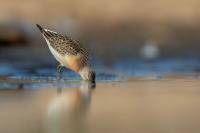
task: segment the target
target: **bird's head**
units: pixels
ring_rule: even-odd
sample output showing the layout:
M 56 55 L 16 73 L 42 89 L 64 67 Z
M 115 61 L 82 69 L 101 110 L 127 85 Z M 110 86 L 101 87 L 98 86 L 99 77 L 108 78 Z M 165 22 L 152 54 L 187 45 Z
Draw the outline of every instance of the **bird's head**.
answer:
M 96 75 L 94 71 L 88 67 L 84 67 L 80 72 L 81 77 L 85 80 L 87 80 L 93 83 L 95 83 L 95 81 Z

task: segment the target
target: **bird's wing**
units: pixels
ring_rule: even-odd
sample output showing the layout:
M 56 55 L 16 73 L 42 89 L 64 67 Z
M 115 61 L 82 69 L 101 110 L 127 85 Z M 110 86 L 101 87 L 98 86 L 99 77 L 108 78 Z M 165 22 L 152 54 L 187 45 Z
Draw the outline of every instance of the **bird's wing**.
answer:
M 85 48 L 81 46 L 80 42 L 79 42 L 76 40 L 74 40 L 71 38 L 70 37 L 59 34 L 56 32 L 46 29 L 42 28 L 41 26 L 37 25 L 43 35 L 48 42 L 49 40 L 50 45 L 59 53 L 62 55 L 75 55 L 79 54 L 79 53 L 84 55 L 87 59 L 88 58 L 88 54 L 86 49 Z

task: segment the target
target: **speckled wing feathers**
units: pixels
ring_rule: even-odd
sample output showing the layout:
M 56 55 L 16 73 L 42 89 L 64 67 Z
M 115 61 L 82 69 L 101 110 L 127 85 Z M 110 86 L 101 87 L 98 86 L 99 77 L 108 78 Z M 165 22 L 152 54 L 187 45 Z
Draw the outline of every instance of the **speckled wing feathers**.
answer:
M 87 52 L 81 45 L 78 41 L 72 39 L 72 38 L 65 36 L 62 35 L 55 32 L 49 31 L 50 30 L 45 30 L 43 33 L 43 34 L 45 37 L 50 43 L 50 44 L 59 54 L 64 55 L 66 54 L 71 55 L 77 55 L 78 53 L 83 54 L 85 55 L 83 56 L 88 56 L 88 53 Z

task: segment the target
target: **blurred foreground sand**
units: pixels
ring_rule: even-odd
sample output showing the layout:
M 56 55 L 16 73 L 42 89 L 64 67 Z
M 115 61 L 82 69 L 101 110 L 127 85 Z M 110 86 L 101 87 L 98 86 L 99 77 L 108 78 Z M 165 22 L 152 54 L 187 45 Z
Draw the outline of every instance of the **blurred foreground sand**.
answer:
M 57 94 L 56 89 L 49 88 L 47 89 L 43 88 L 34 90 L 0 90 L 0 107 L 1 105 L 0 114 L 0 132 L 13 133 L 43 133 L 57 131 L 64 132 L 69 131 L 69 125 L 75 133 L 80 128 L 82 132 L 101 133 L 103 132 L 108 133 L 134 132 L 153 133 L 158 133 L 162 132 L 169 133 L 173 132 L 180 133 L 186 133 L 191 132 L 196 133 L 200 132 L 199 127 L 200 116 L 199 113 L 200 109 L 199 102 L 200 102 L 199 91 L 200 82 L 198 80 L 170 79 L 168 80 L 135 80 L 127 82 L 103 83 L 97 84 L 97 88 L 90 93 L 87 91 L 80 90 L 80 88 L 64 89 L 61 94 Z M 55 122 L 60 124 L 54 124 L 54 127 L 47 125 Z M 73 121 L 72 123 L 68 123 L 69 120 Z M 91 99 L 87 99 L 87 97 L 91 97 Z

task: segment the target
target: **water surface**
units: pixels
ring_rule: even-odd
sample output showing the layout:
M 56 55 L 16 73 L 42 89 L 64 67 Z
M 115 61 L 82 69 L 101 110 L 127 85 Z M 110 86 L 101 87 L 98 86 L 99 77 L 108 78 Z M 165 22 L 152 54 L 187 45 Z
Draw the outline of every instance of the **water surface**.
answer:
M 199 80 L 177 79 L 170 79 L 166 80 L 134 80 L 123 82 L 97 83 L 96 88 L 92 89 L 86 82 L 75 82 L 76 86 L 71 86 L 62 84 L 62 91 L 58 91 L 56 87 L 52 84 L 40 86 L 36 89 L 1 89 L 0 92 L 0 132 L 13 133 L 62 133 L 66 132 L 77 133 L 75 132 L 100 133 L 104 132 L 108 133 L 135 132 L 157 133 L 164 132 L 169 133 L 174 132 L 178 133 L 199 132 L 200 118 L 199 111 L 200 113 L 200 92 L 199 88 L 200 84 Z

